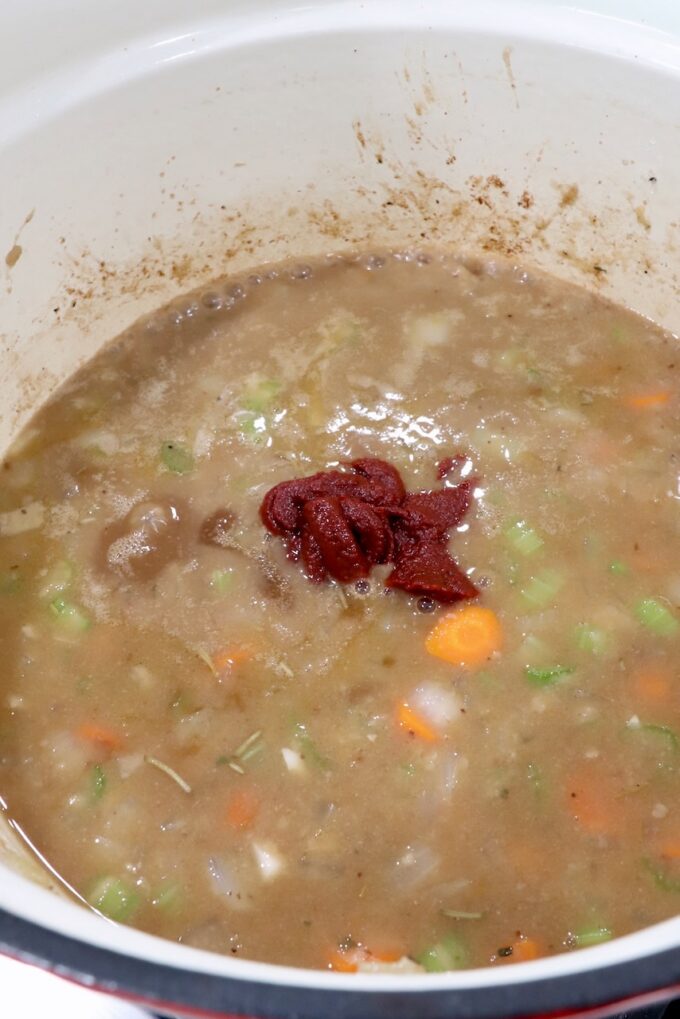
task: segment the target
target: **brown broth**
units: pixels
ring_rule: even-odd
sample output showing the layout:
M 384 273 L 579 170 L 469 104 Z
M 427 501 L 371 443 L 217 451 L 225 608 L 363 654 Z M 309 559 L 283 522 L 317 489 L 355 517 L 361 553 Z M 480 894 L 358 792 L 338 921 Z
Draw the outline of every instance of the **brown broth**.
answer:
M 676 913 L 680 894 L 680 745 L 678 508 L 680 460 L 677 337 L 589 293 L 509 263 L 460 261 L 449 255 L 382 254 L 265 268 L 174 304 L 132 327 L 74 376 L 38 413 L 6 457 L 0 491 L 0 685 L 0 791 L 14 820 L 69 884 L 111 917 L 190 945 L 250 958 L 315 968 L 410 957 L 430 969 L 480 965 L 563 951 L 635 930 Z M 478 477 L 474 503 L 450 547 L 503 625 L 503 647 L 476 669 L 448 664 L 425 652 L 425 637 L 447 609 L 384 589 L 385 566 L 374 571 L 367 586 L 311 585 L 260 523 L 258 504 L 271 485 L 361 456 L 378 456 L 398 466 L 410 490 L 436 488 L 436 462 L 461 451 L 469 458 L 450 478 Z M 414 736 L 398 723 L 400 704 L 419 704 L 437 738 Z

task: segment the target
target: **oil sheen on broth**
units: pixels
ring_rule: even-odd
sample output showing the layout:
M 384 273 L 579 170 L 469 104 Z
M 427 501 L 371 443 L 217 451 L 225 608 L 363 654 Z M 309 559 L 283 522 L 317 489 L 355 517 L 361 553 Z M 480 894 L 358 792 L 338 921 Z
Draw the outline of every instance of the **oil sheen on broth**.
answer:
M 677 338 L 594 295 L 509 263 L 460 261 L 448 255 L 388 253 L 269 267 L 175 303 L 131 328 L 74 376 L 38 413 L 5 459 L 0 500 L 1 647 L 0 786 L 10 816 L 72 887 L 108 917 L 195 946 L 252 959 L 349 971 L 386 966 L 437 970 L 506 963 L 591 945 L 669 917 L 680 903 L 680 750 L 678 498 L 680 412 Z M 409 490 L 437 488 L 436 463 L 461 453 L 445 485 L 476 478 L 472 505 L 450 544 L 503 634 L 496 651 L 471 666 L 455 665 L 427 653 L 427 636 L 442 618 L 476 603 L 443 606 L 384 587 L 385 566 L 357 585 L 312 584 L 261 524 L 259 502 L 274 483 L 375 456 L 397 466 Z

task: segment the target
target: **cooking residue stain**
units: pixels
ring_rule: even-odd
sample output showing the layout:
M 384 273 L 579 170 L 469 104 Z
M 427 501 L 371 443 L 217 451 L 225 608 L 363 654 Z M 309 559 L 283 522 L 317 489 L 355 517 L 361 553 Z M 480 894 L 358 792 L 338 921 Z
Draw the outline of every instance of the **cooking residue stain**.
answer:
M 564 208 L 575 204 L 579 196 L 579 190 L 577 184 L 571 184 L 562 191 L 560 202 L 560 208 Z
M 512 46 L 506 46 L 503 50 L 502 57 L 505 67 L 508 79 L 513 95 L 516 107 L 519 109 L 519 99 L 518 99 L 516 83 L 511 61 L 512 50 Z
M 23 249 L 21 245 L 15 243 L 5 256 L 5 264 L 10 269 L 14 267 L 20 259 L 23 252 Z

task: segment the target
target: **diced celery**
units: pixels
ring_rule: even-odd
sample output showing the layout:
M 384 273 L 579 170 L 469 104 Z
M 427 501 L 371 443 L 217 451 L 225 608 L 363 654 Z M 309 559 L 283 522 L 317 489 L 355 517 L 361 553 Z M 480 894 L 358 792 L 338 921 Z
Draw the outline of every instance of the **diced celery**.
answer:
M 254 412 L 249 411 L 238 414 L 238 427 L 241 434 L 252 442 L 256 443 L 260 443 L 265 440 L 267 429 L 267 422 L 265 416 Z
M 325 771 L 329 770 L 331 766 L 327 758 L 320 753 L 312 737 L 308 734 L 306 726 L 302 723 L 296 723 L 294 726 L 294 737 L 298 745 L 299 750 L 302 756 L 312 764 Z
M 107 784 L 107 777 L 101 764 L 97 763 L 92 767 L 91 782 L 92 799 L 96 801 L 101 799 L 105 792 Z
M 165 441 L 161 444 L 160 451 L 160 459 L 166 469 L 173 473 L 181 475 L 190 472 L 194 466 L 194 459 L 190 451 L 175 441 Z
M 139 895 L 127 884 L 114 876 L 107 876 L 100 879 L 92 888 L 87 898 L 90 904 L 110 919 L 120 922 L 130 919 L 139 906 Z
M 40 591 L 41 597 L 48 598 L 52 598 L 68 589 L 72 583 L 74 578 L 74 568 L 72 564 L 64 559 L 55 563 L 48 571 L 41 584 Z
M 576 644 L 579 649 L 598 656 L 606 654 L 610 646 L 610 642 L 609 635 L 603 629 L 584 623 L 577 625 L 574 632 Z
M 532 683 L 539 686 L 546 686 L 554 683 L 563 676 L 570 675 L 574 671 L 573 667 L 558 665 L 542 669 L 529 666 L 525 666 L 525 674 L 528 680 Z
M 275 379 L 263 379 L 259 380 L 253 380 L 247 388 L 242 401 L 242 406 L 247 410 L 259 414 L 266 412 L 271 406 L 275 398 L 279 393 L 281 389 L 281 382 Z
M 661 602 L 653 598 L 646 598 L 637 603 L 635 610 L 636 617 L 640 623 L 657 634 L 666 637 L 676 635 L 680 629 L 680 623 L 670 610 Z
M 91 625 L 91 621 L 87 615 L 75 604 L 70 602 L 59 596 L 50 601 L 50 610 L 61 628 L 71 633 L 77 634 L 87 631 Z
M 524 556 L 530 556 L 543 547 L 544 542 L 540 535 L 523 520 L 518 520 L 508 527 L 504 532 L 506 538 L 515 551 Z
M 663 725 L 651 723 L 644 723 L 633 729 L 633 731 L 646 732 L 658 737 L 661 737 L 668 741 L 670 747 L 675 751 L 680 750 L 680 741 L 675 731 L 669 727 Z
M 602 926 L 598 926 L 590 928 L 585 928 L 573 933 L 571 939 L 574 945 L 581 948 L 599 944 L 609 940 L 613 937 L 613 933 L 610 928 Z
M 212 571 L 210 585 L 218 594 L 226 594 L 232 588 L 234 580 L 234 574 L 233 570 L 217 570 Z
M 151 900 L 153 906 L 168 913 L 177 913 L 181 909 L 183 897 L 182 887 L 175 882 L 167 881 L 160 885 L 157 889 Z
M 554 604 L 557 595 L 564 584 L 564 578 L 557 570 L 546 569 L 532 576 L 522 588 L 520 593 L 524 606 L 530 609 L 544 609 Z
M 449 934 L 439 942 L 415 957 L 417 962 L 428 972 L 444 972 L 463 968 L 467 965 L 469 956 L 466 947 L 460 938 L 453 934 Z
M 620 560 L 614 560 L 609 563 L 608 569 L 611 573 L 622 576 L 627 575 L 630 571 L 628 565 L 624 562 Z
M 645 858 L 642 862 L 644 867 L 650 874 L 659 888 L 665 891 L 679 893 L 680 891 L 680 879 L 671 877 L 665 873 L 666 872 L 649 859 Z
M 22 578 L 18 569 L 11 569 L 7 571 L 0 572 L 0 594 L 5 595 L 12 595 L 17 593 L 20 589 L 22 585 Z
M 548 658 L 550 651 L 549 645 L 543 640 L 534 634 L 529 632 L 523 641 L 519 653 L 522 659 L 529 665 L 537 665 Z

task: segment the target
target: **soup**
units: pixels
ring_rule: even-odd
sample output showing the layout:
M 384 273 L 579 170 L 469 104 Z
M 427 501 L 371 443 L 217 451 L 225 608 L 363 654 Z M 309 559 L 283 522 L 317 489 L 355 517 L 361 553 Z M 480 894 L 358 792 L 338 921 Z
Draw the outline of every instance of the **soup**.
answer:
M 346 971 L 384 968 L 434 971 L 512 962 L 587 946 L 667 918 L 680 902 L 680 757 L 678 504 L 680 463 L 677 338 L 588 292 L 511 264 L 399 251 L 268 267 L 177 302 L 131 328 L 70 379 L 37 414 L 5 458 L 0 499 L 1 682 L 0 787 L 10 817 L 76 895 L 109 918 L 191 945 L 245 958 Z M 354 567 L 311 566 L 306 526 L 324 543 L 319 503 L 351 545 Z M 456 583 L 410 582 L 394 587 L 394 574 L 423 542 Z M 310 477 L 285 491 L 298 493 L 290 530 L 267 517 L 267 493 L 283 483 Z M 403 532 L 417 507 L 451 505 L 462 500 L 436 531 Z M 384 524 L 378 552 L 360 512 Z M 405 487 L 382 495 L 387 473 Z

